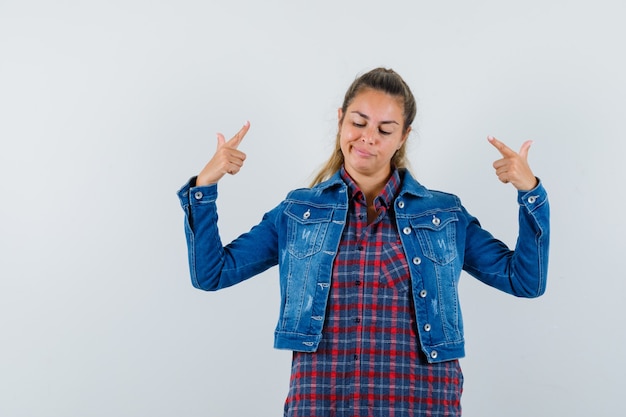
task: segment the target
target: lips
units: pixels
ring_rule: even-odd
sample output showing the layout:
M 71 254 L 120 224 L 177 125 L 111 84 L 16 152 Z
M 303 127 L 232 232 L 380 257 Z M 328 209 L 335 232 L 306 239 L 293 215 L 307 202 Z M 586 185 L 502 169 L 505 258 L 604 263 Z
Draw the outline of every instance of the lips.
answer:
M 359 148 L 355 146 L 352 146 L 353 154 L 354 152 L 357 156 L 364 157 L 372 157 L 373 155 L 373 154 L 363 149 Z

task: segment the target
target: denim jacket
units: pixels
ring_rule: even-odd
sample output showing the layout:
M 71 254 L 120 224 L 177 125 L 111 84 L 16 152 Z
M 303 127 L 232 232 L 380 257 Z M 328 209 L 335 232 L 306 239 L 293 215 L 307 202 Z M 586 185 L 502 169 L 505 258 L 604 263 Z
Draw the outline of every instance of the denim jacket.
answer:
M 260 223 L 224 247 L 217 229 L 217 185 L 194 187 L 193 179 L 179 190 L 178 195 L 185 214 L 185 228 L 191 279 L 194 286 L 207 291 L 218 290 L 241 282 L 275 265 L 279 265 L 281 301 L 279 318 L 275 332 L 275 348 L 314 353 L 320 343 L 331 283 L 333 264 L 346 220 L 348 205 L 347 187 L 338 174 L 312 188 L 292 190 L 278 206 L 264 215 Z M 466 211 L 457 196 L 427 189 L 420 184 L 405 170 L 401 170 L 402 186 L 394 202 L 395 220 L 410 270 L 412 293 L 421 347 L 430 362 L 439 362 L 464 357 L 463 325 L 458 296 L 458 284 L 462 269 L 490 286 L 519 297 L 538 297 L 545 292 L 548 261 L 549 231 L 549 206 L 546 192 L 541 184 L 531 191 L 518 193 L 519 211 L 519 235 L 514 252 L 482 228 L 477 220 Z

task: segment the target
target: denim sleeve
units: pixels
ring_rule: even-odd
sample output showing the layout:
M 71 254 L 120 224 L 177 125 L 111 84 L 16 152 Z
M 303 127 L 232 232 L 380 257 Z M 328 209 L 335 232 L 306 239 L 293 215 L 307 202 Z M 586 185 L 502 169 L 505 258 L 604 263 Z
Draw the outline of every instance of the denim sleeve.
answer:
M 519 214 L 519 231 L 515 249 L 511 250 L 502 242 L 496 239 L 488 232 L 482 229 L 477 219 L 467 214 L 469 221 L 467 228 L 464 267 L 466 271 L 486 284 L 516 296 L 532 298 L 540 296 L 545 292 L 548 266 L 549 244 L 549 222 L 550 212 L 547 194 L 541 182 L 535 189 L 525 192 L 518 192 Z
M 249 278 L 277 264 L 278 247 L 276 230 L 273 218 L 275 211 L 266 214 L 261 222 L 226 246 L 222 244 L 217 223 L 218 219 L 216 201 L 218 193 L 216 184 L 205 186 L 196 186 L 194 177 L 177 192 L 185 217 L 184 225 L 187 244 L 189 268 L 193 286 L 210 292 L 231 286 Z

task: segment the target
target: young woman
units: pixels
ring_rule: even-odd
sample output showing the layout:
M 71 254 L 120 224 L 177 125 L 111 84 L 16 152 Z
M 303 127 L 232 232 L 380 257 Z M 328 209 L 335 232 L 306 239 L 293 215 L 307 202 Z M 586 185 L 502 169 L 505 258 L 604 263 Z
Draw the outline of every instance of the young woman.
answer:
M 488 285 L 519 297 L 538 297 L 545 291 L 549 240 L 549 207 L 546 192 L 529 167 L 526 159 L 531 142 L 524 143 L 518 154 L 493 137 L 488 138 L 503 156 L 493 164 L 499 179 L 519 189 L 519 238 L 513 251 L 482 228 L 454 195 L 430 190 L 418 183 L 406 168 L 406 143 L 417 108 L 412 92 L 400 76 L 390 69 L 377 68 L 357 78 L 347 91 L 342 107 L 338 111 L 338 131 L 335 150 L 310 188 L 294 190 L 257 225 L 224 247 L 217 230 L 217 183 L 225 174 L 235 175 L 242 167 L 246 156 L 237 148 L 251 125 L 247 124 L 229 141 L 219 134 L 217 151 L 201 172 L 178 192 L 184 212 L 191 279 L 196 288 L 212 291 L 233 285 L 279 264 L 281 300 L 280 315 L 275 332 L 275 348 L 293 350 L 292 372 L 284 416 L 406 417 L 427 416 L 460 416 L 463 378 L 458 359 L 464 356 L 463 324 L 458 299 L 458 282 L 462 269 Z

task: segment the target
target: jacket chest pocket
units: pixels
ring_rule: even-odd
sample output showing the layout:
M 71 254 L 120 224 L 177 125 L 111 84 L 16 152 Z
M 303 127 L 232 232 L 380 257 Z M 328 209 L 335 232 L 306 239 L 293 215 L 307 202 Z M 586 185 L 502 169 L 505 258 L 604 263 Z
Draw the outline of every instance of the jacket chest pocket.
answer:
M 290 203 L 285 210 L 285 214 L 288 216 L 287 227 L 287 249 L 290 254 L 297 258 L 303 258 L 311 256 L 317 253 L 321 250 L 329 223 L 331 221 L 333 210 L 329 208 L 321 208 L 299 203 Z
M 453 261 L 457 256 L 456 228 L 458 223 L 457 213 L 441 212 L 428 217 L 423 217 L 411 219 L 411 224 L 417 236 L 419 243 L 424 255 L 435 263 L 443 265 Z

